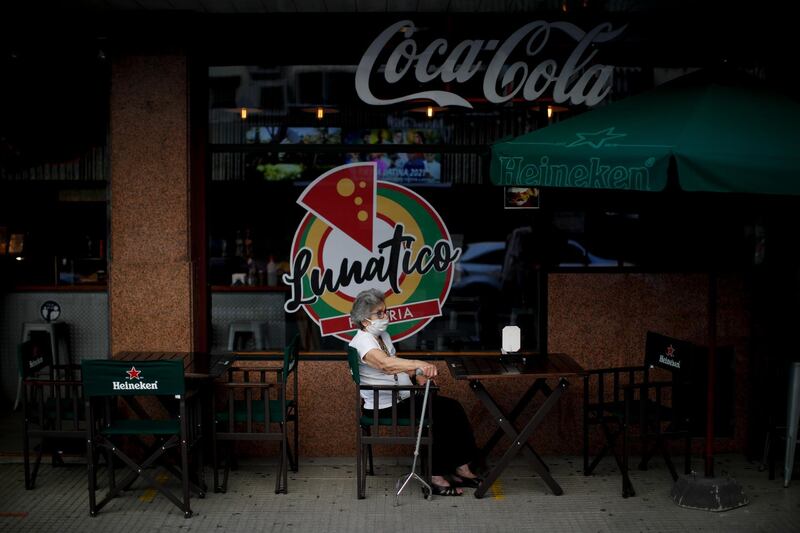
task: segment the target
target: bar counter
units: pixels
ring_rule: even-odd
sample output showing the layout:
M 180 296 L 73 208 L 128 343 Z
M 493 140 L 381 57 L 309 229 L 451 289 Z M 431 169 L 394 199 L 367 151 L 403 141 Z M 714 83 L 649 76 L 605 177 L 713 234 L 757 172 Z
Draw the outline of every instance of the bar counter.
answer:
M 475 350 L 453 351 L 409 350 L 398 350 L 397 355 L 404 358 L 434 361 L 443 361 L 449 358 L 458 357 L 501 357 L 501 350 Z M 299 351 L 300 361 L 347 361 L 344 341 L 342 350 L 329 350 Z M 249 357 L 253 360 L 278 360 L 283 358 L 283 350 L 262 350 L 260 351 L 233 351 L 239 360 L 246 361 Z M 520 351 L 513 354 L 522 357 L 537 357 L 540 353 L 531 351 Z

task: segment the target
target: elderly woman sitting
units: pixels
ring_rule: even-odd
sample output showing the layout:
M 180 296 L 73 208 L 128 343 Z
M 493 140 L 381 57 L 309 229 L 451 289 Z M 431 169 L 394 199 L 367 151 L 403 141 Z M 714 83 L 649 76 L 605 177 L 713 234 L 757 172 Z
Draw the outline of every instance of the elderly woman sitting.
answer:
M 417 383 L 422 384 L 438 375 L 436 365 L 419 360 L 405 359 L 396 356 L 396 351 L 386 330 L 389 322 L 383 293 L 375 288 L 358 293 L 350 314 L 352 323 L 359 328 L 349 345 L 357 350 L 361 361 L 359 369 L 362 383 L 368 385 L 411 385 L 411 377 L 420 368 L 423 374 L 417 377 Z M 462 406 L 454 399 L 437 395 L 432 398 L 436 422 L 436 432 L 432 448 L 433 462 L 432 482 L 434 494 L 453 496 L 462 495 L 461 486 L 476 487 L 481 480 L 470 470 L 469 463 L 476 458 L 477 451 L 471 426 Z M 378 401 L 379 417 L 391 417 L 391 391 L 380 391 Z M 409 416 L 410 392 L 400 393 L 401 400 L 398 404 L 398 416 Z M 374 406 L 372 391 L 361 391 L 366 407 Z M 416 402 L 416 410 L 421 412 L 422 402 Z M 365 409 L 367 415 L 372 417 L 372 409 Z

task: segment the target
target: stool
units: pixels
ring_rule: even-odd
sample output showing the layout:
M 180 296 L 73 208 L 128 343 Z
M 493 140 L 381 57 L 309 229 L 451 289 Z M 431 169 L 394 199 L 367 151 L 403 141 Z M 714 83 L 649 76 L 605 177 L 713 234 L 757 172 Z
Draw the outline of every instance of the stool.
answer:
M 22 326 L 21 344 L 29 340 L 32 332 L 40 332 L 47 333 L 49 339 L 50 351 L 53 365 L 63 365 L 72 363 L 69 346 L 69 325 L 65 322 L 25 322 Z M 22 377 L 20 372 L 17 392 L 14 406 L 14 410 L 18 409 L 22 388 Z
M 452 331 L 456 331 L 460 330 L 459 325 L 460 320 L 463 316 L 470 323 L 470 327 L 473 333 L 468 337 L 479 337 L 480 333 L 480 324 L 478 314 L 478 312 L 473 310 L 465 311 L 467 310 L 448 310 L 449 328 Z
M 528 316 L 535 317 L 537 316 L 533 308 L 512 308 L 510 318 L 510 325 L 515 325 L 519 326 L 522 318 Z
M 248 334 L 253 336 L 256 350 L 264 350 L 268 341 L 267 323 L 256 321 L 249 321 L 247 322 L 237 322 L 231 323 L 229 327 L 228 344 L 228 351 L 235 351 L 236 345 L 237 335 Z
M 797 444 L 798 425 L 800 424 L 800 362 L 793 362 L 790 367 L 787 411 L 786 438 L 786 444 L 784 468 L 784 487 L 788 487 L 789 483 L 791 479 L 794 466 L 795 451 Z

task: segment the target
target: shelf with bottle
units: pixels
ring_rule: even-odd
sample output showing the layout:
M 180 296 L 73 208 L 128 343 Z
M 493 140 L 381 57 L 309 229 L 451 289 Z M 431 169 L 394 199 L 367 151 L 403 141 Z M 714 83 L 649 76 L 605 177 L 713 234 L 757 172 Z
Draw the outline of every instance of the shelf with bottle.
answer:
M 277 285 L 275 286 L 259 285 L 250 286 L 246 285 L 211 285 L 210 288 L 211 292 L 240 292 L 244 293 L 253 292 L 289 292 L 291 287 L 284 285 Z
M 106 257 L 65 257 L 55 257 L 55 285 L 99 284 L 104 284 L 107 282 Z

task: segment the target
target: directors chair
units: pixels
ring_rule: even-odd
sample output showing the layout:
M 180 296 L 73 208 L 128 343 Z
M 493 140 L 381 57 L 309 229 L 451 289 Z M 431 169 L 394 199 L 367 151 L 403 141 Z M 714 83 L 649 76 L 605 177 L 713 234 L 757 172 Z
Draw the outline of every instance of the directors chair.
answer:
M 25 487 L 28 491 L 34 488 L 42 457 L 45 451 L 51 452 L 53 466 L 60 466 L 64 464 L 62 457 L 65 450 L 82 449 L 86 433 L 86 428 L 83 407 L 82 385 L 80 379 L 80 366 L 68 364 L 60 365 L 53 364 L 52 353 L 48 343 L 37 343 L 32 339 L 19 344 L 18 360 L 24 421 L 23 436 L 23 454 Z M 31 469 L 31 456 L 35 450 L 36 456 Z
M 660 452 L 673 479 L 677 481 L 678 475 L 669 452 L 669 440 L 678 439 L 683 440 L 684 470 L 687 475 L 691 470 L 691 383 L 689 369 L 697 349 L 690 343 L 648 331 L 646 339 L 644 366 L 629 366 L 587 370 L 584 380 L 583 432 L 584 436 L 584 475 L 591 475 L 603 457 L 612 453 L 622 476 L 622 494 L 625 498 L 636 495 L 630 478 L 628 466 L 632 440 L 636 435 L 640 443 L 641 460 L 638 466 L 640 470 L 646 470 L 649 462 L 656 453 Z M 604 438 L 604 445 L 594 458 L 590 458 L 590 427 L 599 427 Z
M 140 477 L 152 488 L 161 493 L 181 510 L 186 518 L 191 517 L 190 489 L 204 498 L 202 475 L 202 458 L 197 462 L 200 487 L 192 483 L 189 476 L 190 452 L 202 450 L 199 441 L 200 403 L 198 395 L 186 392 L 183 360 L 137 361 L 88 360 L 81 362 L 87 425 L 86 431 L 90 514 L 93 518 L 102 508 Z M 130 419 L 121 414 L 117 407 L 118 400 L 136 400 L 145 397 L 154 397 L 164 404 L 174 399 L 166 419 Z M 108 472 L 108 491 L 101 501 L 96 502 L 95 460 L 96 450 L 104 450 L 107 456 Z M 120 447 L 122 438 L 137 439 L 151 436 L 154 444 L 144 454 L 144 460 L 138 463 Z M 155 477 L 150 468 L 159 460 L 164 468 L 181 481 L 181 495 L 177 495 Z M 115 457 L 131 470 L 121 482 L 116 481 L 114 467 Z M 170 460 L 169 453 L 179 450 L 179 465 L 177 469 Z

